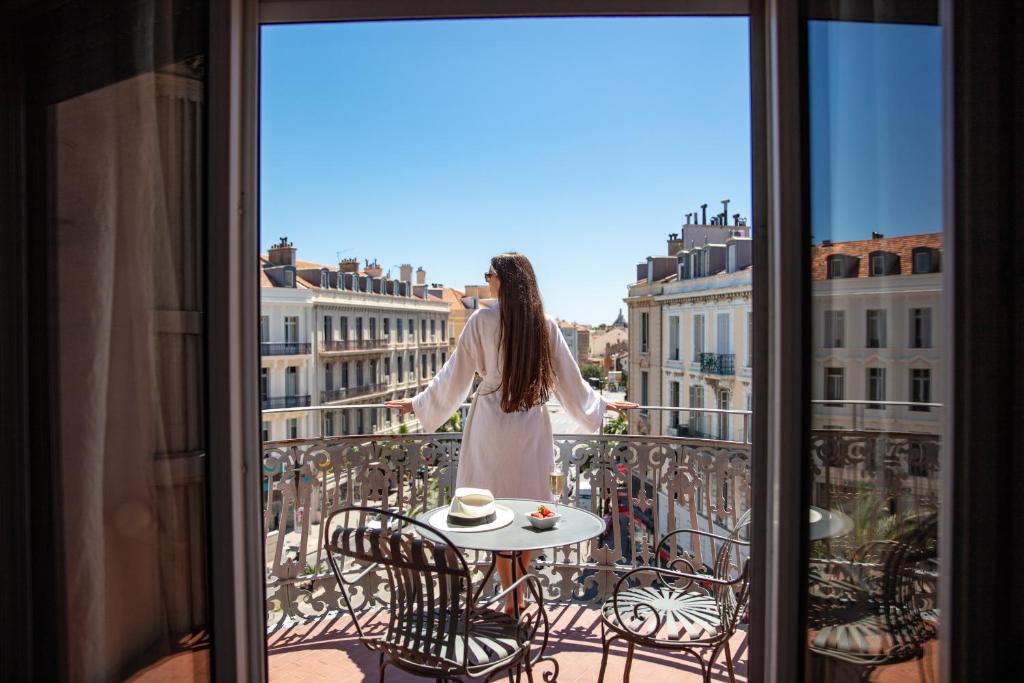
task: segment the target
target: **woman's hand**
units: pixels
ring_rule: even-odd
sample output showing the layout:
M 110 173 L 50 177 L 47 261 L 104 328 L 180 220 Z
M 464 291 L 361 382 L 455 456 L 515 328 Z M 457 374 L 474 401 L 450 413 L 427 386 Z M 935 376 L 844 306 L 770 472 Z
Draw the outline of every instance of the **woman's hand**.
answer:
M 607 409 L 615 411 L 624 416 L 628 410 L 639 408 L 639 404 L 627 401 L 614 401 L 607 404 Z
M 413 409 L 413 404 L 411 399 L 398 399 L 384 402 L 385 407 L 398 410 L 402 414 L 412 413 Z

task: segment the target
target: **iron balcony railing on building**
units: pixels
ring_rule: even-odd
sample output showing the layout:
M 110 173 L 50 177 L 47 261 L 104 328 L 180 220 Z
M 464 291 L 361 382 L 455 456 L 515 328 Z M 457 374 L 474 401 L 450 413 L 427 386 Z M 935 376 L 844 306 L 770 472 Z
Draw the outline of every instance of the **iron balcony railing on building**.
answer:
M 381 383 L 376 383 L 359 386 L 321 391 L 321 402 L 324 403 L 343 400 L 385 391 L 387 388 L 387 384 Z
M 261 399 L 262 410 L 290 408 L 299 408 L 311 406 L 310 395 L 290 395 L 279 397 L 267 397 Z
M 700 369 L 702 373 L 720 375 L 735 375 L 735 354 L 705 353 L 700 353 Z
M 311 353 L 311 344 L 308 342 L 261 342 L 261 355 L 266 356 L 293 355 L 301 355 Z
M 321 342 L 320 347 L 321 353 L 332 353 L 353 352 L 383 350 L 388 347 L 388 341 L 384 339 L 371 339 L 369 340 L 331 340 Z

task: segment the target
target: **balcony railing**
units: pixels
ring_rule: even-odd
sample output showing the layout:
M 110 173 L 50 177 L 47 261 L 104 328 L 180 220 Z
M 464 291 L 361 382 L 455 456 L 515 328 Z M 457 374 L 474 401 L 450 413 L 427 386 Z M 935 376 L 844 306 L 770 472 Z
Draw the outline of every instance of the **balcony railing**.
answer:
M 372 339 L 370 340 L 331 340 L 321 342 L 320 347 L 321 353 L 361 352 L 387 349 L 388 341 L 384 339 Z
M 266 397 L 261 400 L 262 409 L 267 410 L 273 409 L 306 407 L 310 406 L 310 395 L 289 395 L 291 396 L 273 397 Z
M 339 388 L 331 390 L 326 390 L 321 392 L 321 402 L 326 403 L 348 399 L 355 397 L 363 396 L 384 391 L 387 389 L 387 384 L 381 383 L 375 383 L 355 387 Z
M 726 375 L 735 375 L 735 354 L 700 353 L 700 371 L 705 374 Z
M 261 342 L 261 355 L 266 356 L 293 355 L 311 354 L 311 344 L 307 342 Z
M 572 435 L 555 437 L 559 465 L 567 474 L 567 487 L 560 504 L 580 506 L 606 516 L 607 530 L 598 540 L 539 552 L 535 567 L 548 598 L 598 604 L 609 595 L 618 575 L 639 564 L 655 562 L 657 540 L 671 529 L 696 527 L 720 532 L 731 529 L 739 515 L 749 506 L 749 444 L 665 437 Z M 263 453 L 264 527 L 266 531 L 267 610 L 270 624 L 285 618 L 312 618 L 341 607 L 341 597 L 323 551 L 323 529 L 320 524 L 335 509 L 351 505 L 394 508 L 408 515 L 448 503 L 455 484 L 462 433 L 335 437 L 265 444 Z M 383 592 L 387 577 L 372 570 L 356 580 L 361 585 L 361 608 L 387 604 Z M 697 565 L 711 562 L 717 547 L 678 536 L 667 552 L 688 554 Z M 467 560 L 482 570 L 488 559 L 483 553 L 467 552 Z M 355 576 L 366 568 L 354 564 L 345 568 Z

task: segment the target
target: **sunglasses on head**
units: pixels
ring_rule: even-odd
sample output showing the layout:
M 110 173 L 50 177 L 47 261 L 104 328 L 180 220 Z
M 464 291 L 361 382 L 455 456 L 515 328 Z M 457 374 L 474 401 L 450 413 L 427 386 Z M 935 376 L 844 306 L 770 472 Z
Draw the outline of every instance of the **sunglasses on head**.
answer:
M 497 275 L 497 273 L 492 270 L 485 273 L 484 276 L 486 281 L 490 281 L 491 278 Z

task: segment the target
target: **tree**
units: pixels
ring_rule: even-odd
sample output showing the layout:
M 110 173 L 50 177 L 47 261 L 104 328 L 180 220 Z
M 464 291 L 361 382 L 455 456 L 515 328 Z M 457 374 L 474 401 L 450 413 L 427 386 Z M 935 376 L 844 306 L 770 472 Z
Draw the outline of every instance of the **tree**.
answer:
M 438 432 L 462 432 L 461 416 L 459 412 L 455 412 L 438 430 Z
M 628 422 L 626 416 L 623 414 L 619 414 L 604 426 L 603 431 L 606 434 L 628 434 Z
M 602 368 L 596 364 L 586 363 L 580 367 L 582 377 L 589 383 L 595 379 L 599 380 L 603 379 L 604 374 Z

